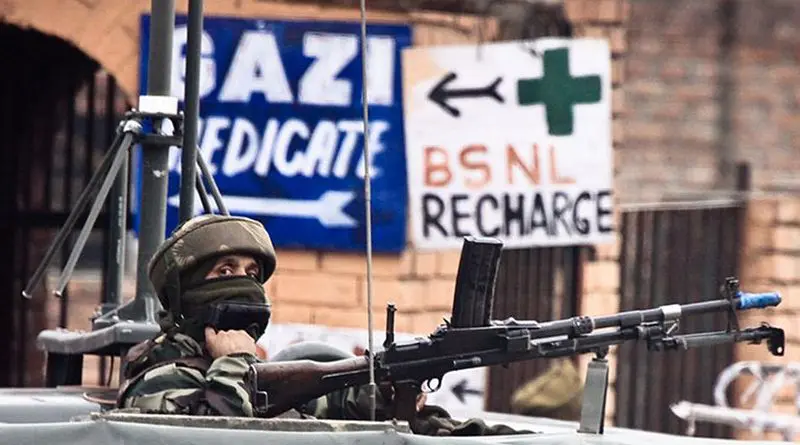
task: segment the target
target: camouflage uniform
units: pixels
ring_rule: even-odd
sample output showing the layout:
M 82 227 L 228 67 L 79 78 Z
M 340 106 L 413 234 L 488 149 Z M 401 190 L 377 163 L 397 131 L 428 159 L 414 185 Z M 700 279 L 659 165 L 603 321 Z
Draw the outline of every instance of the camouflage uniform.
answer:
M 116 406 L 122 408 L 137 408 L 147 413 L 241 416 L 254 416 L 250 396 L 243 383 L 249 365 L 260 359 L 248 353 L 234 354 L 213 359 L 205 352 L 203 326 L 197 314 L 210 303 L 233 298 L 257 302 L 268 302 L 262 285 L 274 272 L 276 265 L 275 253 L 269 237 L 261 224 L 248 218 L 204 215 L 192 219 L 177 229 L 155 254 L 149 265 L 149 275 L 164 310 L 160 315 L 162 334 L 131 349 L 127 355 L 123 372 L 125 382 L 120 389 Z M 526 433 L 503 426 L 489 427 L 477 418 L 462 423 L 455 420 L 442 408 L 426 405 L 411 426 L 414 433 L 429 435 L 480 435 Z M 299 413 L 318 418 L 348 420 L 369 420 L 367 386 L 340 390 L 319 398 Z M 261 275 L 258 280 L 246 277 L 205 278 L 217 259 L 224 254 L 252 255 L 261 264 Z M 388 420 L 389 406 L 378 394 L 376 420 Z
M 159 320 L 163 333 L 156 338 L 138 345 L 128 352 L 124 372 L 125 384 L 120 388 L 117 407 L 134 407 L 149 413 L 246 416 L 253 414 L 249 395 L 241 383 L 250 365 L 258 360 L 255 355 L 242 353 L 212 359 L 204 349 L 204 327 L 199 315 L 212 302 L 233 300 L 268 303 L 262 284 L 275 272 L 276 259 L 271 240 L 261 224 L 248 218 L 204 215 L 188 220 L 163 243 L 149 264 L 149 275 L 163 308 Z M 261 273 L 258 279 L 242 276 L 205 279 L 217 259 L 226 254 L 250 255 L 258 261 Z M 262 333 L 251 333 L 256 337 Z

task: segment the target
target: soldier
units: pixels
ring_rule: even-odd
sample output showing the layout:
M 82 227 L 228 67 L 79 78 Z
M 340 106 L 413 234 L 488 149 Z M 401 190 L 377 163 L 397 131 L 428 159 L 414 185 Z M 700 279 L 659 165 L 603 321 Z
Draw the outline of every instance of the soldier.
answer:
M 202 313 L 209 304 L 225 300 L 234 300 L 261 303 L 268 302 L 264 285 L 276 269 L 276 255 L 269 236 L 261 224 L 249 218 L 214 215 L 202 215 L 185 222 L 160 247 L 149 264 L 149 275 L 164 310 L 159 314 L 162 333 L 155 338 L 137 345 L 128 353 L 123 374 L 125 382 L 120 388 L 117 401 L 118 408 L 137 408 L 146 413 L 239 416 L 254 416 L 249 394 L 242 383 L 249 365 L 258 361 L 256 341 L 260 333 L 250 333 L 240 330 L 217 332 L 203 325 Z M 489 427 L 481 419 L 471 419 L 465 422 L 456 421 L 443 409 L 425 404 L 423 395 L 418 404 L 418 419 L 410 425 L 415 433 L 429 435 L 479 435 L 529 433 L 500 425 Z M 317 400 L 309 414 L 319 418 L 350 420 L 369 420 L 366 385 L 332 393 Z M 376 418 L 385 421 L 388 406 L 379 396 Z
M 128 352 L 123 373 L 126 383 L 119 389 L 118 407 L 135 407 L 147 412 L 183 414 L 253 416 L 249 396 L 241 384 L 249 365 L 257 361 L 255 340 L 260 333 L 248 333 L 243 330 L 215 332 L 203 325 L 202 312 L 211 303 L 227 300 L 267 303 L 264 284 L 275 271 L 276 257 L 270 238 L 261 224 L 251 219 L 213 215 L 202 215 L 188 221 L 180 227 L 161 245 L 149 263 L 149 276 L 164 310 L 158 315 L 162 333 L 155 338 L 139 344 Z

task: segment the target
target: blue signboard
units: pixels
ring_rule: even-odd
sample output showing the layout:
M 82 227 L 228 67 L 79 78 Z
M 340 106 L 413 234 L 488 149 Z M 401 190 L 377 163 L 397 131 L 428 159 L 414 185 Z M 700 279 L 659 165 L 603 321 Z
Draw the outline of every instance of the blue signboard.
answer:
M 339 22 L 293 21 L 205 17 L 201 56 L 199 152 L 208 162 L 230 213 L 254 218 L 264 223 L 276 247 L 360 251 L 365 248 L 365 222 L 360 24 Z M 372 193 L 373 243 L 374 251 L 399 252 L 405 246 L 407 197 L 401 86 L 401 50 L 411 44 L 411 28 L 397 25 L 373 25 L 368 27 L 368 90 Z M 172 95 L 183 98 L 186 45 L 186 16 L 178 16 L 173 45 Z M 178 223 L 180 169 L 179 150 L 171 148 L 166 231 L 171 232 Z M 146 93 L 150 16 L 143 15 L 141 25 L 140 92 Z M 199 199 L 195 196 L 196 213 L 202 212 Z

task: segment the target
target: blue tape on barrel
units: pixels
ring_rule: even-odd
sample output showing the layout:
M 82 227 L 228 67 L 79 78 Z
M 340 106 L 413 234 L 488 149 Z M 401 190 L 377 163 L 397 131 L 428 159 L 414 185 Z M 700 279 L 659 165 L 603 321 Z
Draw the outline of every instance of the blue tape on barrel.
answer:
M 778 305 L 781 301 L 781 298 L 778 292 L 753 293 L 739 292 L 737 296 L 737 309 L 744 310 L 751 309 L 764 308 Z

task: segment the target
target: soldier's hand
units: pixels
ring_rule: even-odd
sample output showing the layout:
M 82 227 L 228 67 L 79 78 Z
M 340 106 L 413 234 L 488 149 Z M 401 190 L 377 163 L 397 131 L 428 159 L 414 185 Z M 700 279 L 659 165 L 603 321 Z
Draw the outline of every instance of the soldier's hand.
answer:
M 248 353 L 256 355 L 257 351 L 255 340 L 245 331 L 241 330 L 232 330 L 215 332 L 212 327 L 205 327 L 206 348 L 211 356 L 215 359 L 226 355 L 238 353 Z

